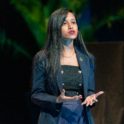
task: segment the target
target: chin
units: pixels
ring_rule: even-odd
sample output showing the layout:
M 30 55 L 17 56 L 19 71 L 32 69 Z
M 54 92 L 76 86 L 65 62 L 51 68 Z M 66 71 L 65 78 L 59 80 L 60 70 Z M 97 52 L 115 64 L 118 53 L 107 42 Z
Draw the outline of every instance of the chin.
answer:
M 77 36 L 70 36 L 66 37 L 64 37 L 62 38 L 73 40 L 77 38 Z
M 77 38 L 77 36 L 72 36 L 74 37 L 70 37 L 67 39 L 72 39 L 73 40 Z

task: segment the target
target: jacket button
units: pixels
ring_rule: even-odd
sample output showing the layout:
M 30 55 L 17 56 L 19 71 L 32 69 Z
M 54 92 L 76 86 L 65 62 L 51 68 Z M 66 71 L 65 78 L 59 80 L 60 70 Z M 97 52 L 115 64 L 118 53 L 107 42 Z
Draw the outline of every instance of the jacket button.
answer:
M 79 94 L 77 91 L 77 96 Z
M 64 83 L 63 84 L 64 86 Z
M 64 73 L 62 69 L 61 71 L 62 75 Z
M 79 73 L 81 73 L 80 69 L 78 72 Z
M 81 86 L 81 84 L 78 85 Z

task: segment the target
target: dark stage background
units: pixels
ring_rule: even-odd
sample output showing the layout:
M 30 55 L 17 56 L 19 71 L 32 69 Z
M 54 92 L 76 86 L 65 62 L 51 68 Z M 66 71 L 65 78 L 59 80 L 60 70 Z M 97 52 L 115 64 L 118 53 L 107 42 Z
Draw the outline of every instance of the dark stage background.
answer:
M 96 68 L 95 75 L 96 79 L 95 90 L 97 92 L 101 90 L 105 92 L 102 96 L 98 97 L 99 102 L 97 103 L 96 104 L 95 108 L 91 109 L 96 124 L 123 124 L 124 122 L 124 78 L 123 80 L 124 74 L 123 68 L 124 43 L 122 42 L 106 42 L 102 43 L 94 43 L 86 44 L 87 47 L 90 52 L 95 56 L 96 60 Z M 28 76 L 26 73 L 25 69 L 28 64 L 29 68 L 31 68 L 31 67 L 28 62 L 18 61 L 18 65 L 16 61 L 10 61 L 6 59 L 7 60 L 6 63 L 3 62 L 4 60 L 1 58 L 0 64 L 2 64 L 3 68 L 1 67 L 2 72 L 1 73 L 0 91 L 1 93 L 0 101 L 1 109 L 0 124 L 36 124 L 40 108 L 32 103 L 31 104 L 30 95 L 30 90 L 26 90 L 31 88 L 25 86 L 30 79 L 30 75 Z M 31 69 L 30 69 L 28 73 L 30 74 L 31 73 Z
M 79 19 L 80 29 L 88 49 L 96 58 L 96 92 L 100 90 L 106 91 L 102 96 L 98 97 L 99 102 L 95 105 L 97 106 L 91 110 L 93 114 L 96 124 L 124 124 L 124 77 L 123 64 L 124 32 L 124 1 L 122 0 L 81 0 L 15 0 L 0 0 L 0 124 L 36 124 L 40 108 L 36 105 L 31 102 L 30 97 L 31 84 L 32 66 L 33 57 L 43 46 L 45 42 L 48 20 L 52 12 L 59 8 L 68 8 L 73 10 L 77 15 Z

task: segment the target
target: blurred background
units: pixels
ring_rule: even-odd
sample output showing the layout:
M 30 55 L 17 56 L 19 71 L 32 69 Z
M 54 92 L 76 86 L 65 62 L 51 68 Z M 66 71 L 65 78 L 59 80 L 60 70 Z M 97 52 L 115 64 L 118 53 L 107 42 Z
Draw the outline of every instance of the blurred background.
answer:
M 124 42 L 124 0 L 0 0 L 0 124 L 36 124 L 40 108 L 32 103 L 31 104 L 30 97 L 31 82 L 32 68 L 32 63 L 34 55 L 40 50 L 41 50 L 44 44 L 46 39 L 46 35 L 48 20 L 52 12 L 53 12 L 57 9 L 62 8 L 68 8 L 73 10 L 77 14 L 79 21 L 80 27 L 83 37 L 85 44 L 99 44 L 115 42 Z M 104 124 L 110 124 L 109 122 Z

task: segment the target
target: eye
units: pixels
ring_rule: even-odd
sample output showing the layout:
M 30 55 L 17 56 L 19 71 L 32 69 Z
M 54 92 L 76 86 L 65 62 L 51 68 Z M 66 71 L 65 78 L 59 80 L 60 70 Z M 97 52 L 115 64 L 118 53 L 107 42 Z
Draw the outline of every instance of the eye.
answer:
M 75 20 L 73 23 L 72 21 L 72 24 L 76 24 Z
M 67 22 L 63 22 L 63 25 L 67 24 L 65 23 Z

